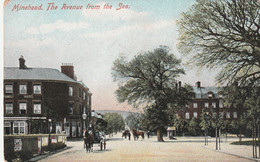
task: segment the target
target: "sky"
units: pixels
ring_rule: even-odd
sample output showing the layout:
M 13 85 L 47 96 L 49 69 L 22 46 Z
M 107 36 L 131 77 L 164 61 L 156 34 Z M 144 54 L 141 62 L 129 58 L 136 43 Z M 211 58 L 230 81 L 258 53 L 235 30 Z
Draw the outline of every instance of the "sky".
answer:
M 178 52 L 176 47 L 178 34 L 176 23 L 180 13 L 188 10 L 195 2 L 195 0 L 110 0 L 12 0 L 4 7 L 4 67 L 18 67 L 19 63 L 18 60 L 21 54 L 25 58 L 27 67 L 37 67 L 52 68 L 60 70 L 61 63 L 73 63 L 75 72 L 78 80 L 82 81 L 89 87 L 92 94 L 92 109 L 97 110 L 132 110 L 132 107 L 126 104 L 121 104 L 117 102 L 114 92 L 118 87 L 116 82 L 114 82 L 111 73 L 111 69 L 114 60 L 123 54 L 130 59 L 136 55 L 145 51 L 151 51 L 161 45 L 165 45 L 171 48 L 171 53 L 184 60 L 189 60 L 188 56 L 185 58 Z M 217 70 L 198 69 L 194 67 L 184 67 L 186 71 L 186 75 L 179 78 L 183 83 L 188 83 L 194 86 L 197 81 L 201 81 L 202 86 L 215 86 L 214 78 Z M 42 6 L 42 10 L 18 10 L 13 8 L 17 4 L 24 6 Z M 82 10 L 68 10 L 62 9 L 64 4 L 67 6 L 83 6 Z M 53 2 L 57 9 L 47 11 L 48 5 Z M 86 9 L 87 5 L 92 6 L 100 5 L 100 9 Z M 111 9 L 103 9 L 105 4 L 113 5 Z M 128 8 L 123 9 L 118 9 L 121 4 Z

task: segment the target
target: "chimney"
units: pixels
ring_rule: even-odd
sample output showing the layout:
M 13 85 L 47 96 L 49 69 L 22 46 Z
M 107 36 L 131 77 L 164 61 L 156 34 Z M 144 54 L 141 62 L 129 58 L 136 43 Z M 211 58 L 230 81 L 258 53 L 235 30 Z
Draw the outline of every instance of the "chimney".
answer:
M 26 69 L 27 67 L 25 64 L 25 60 L 22 55 L 21 55 L 19 59 L 19 69 Z
M 199 81 L 197 82 L 196 83 L 197 88 L 201 88 L 201 82 Z
M 74 80 L 75 80 L 74 75 L 74 68 L 73 64 L 69 63 L 62 63 L 61 70 L 61 72 Z

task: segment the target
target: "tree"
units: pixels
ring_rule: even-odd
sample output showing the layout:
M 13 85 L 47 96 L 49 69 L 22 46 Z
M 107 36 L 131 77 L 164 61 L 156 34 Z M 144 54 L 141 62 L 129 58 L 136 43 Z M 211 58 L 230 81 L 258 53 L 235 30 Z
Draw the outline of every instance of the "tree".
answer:
M 181 60 L 177 59 L 174 55 L 169 53 L 169 48 L 164 46 L 160 46 L 160 47 L 151 52 L 152 51 L 145 52 L 141 54 L 135 56 L 131 61 L 127 61 L 125 57 L 121 57 L 115 61 L 112 69 L 112 73 L 114 80 L 119 82 L 119 87 L 116 93 L 117 98 L 119 102 L 127 102 L 135 107 L 140 107 L 141 104 L 146 105 L 146 113 L 145 118 L 152 121 L 149 123 L 153 125 L 157 132 L 157 137 L 158 141 L 163 141 L 162 132 L 169 123 L 169 113 L 170 109 L 176 109 L 177 106 L 184 107 L 188 103 L 193 95 L 190 87 L 186 85 L 182 87 L 180 85 L 177 89 L 176 83 L 176 79 L 179 75 L 184 74 L 184 70 L 181 67 Z
M 141 113 L 130 113 L 126 118 L 125 120 L 126 124 L 131 128 L 129 129 L 133 129 L 137 130 L 141 129 L 141 117 L 142 117 Z
M 200 131 L 199 124 L 199 120 L 193 117 L 192 119 L 188 121 L 188 130 L 191 135 L 195 135 L 195 136 L 200 134 L 201 132 Z
M 259 111 L 259 103 L 256 97 L 259 94 L 260 76 L 260 4 L 258 0 L 220 0 L 197 0 L 197 3 L 191 7 L 189 11 L 183 14 L 178 22 L 180 35 L 179 36 L 180 42 L 178 47 L 183 54 L 192 54 L 191 62 L 199 66 L 205 66 L 212 69 L 221 68 L 221 70 L 216 79 L 221 84 L 226 84 L 227 86 L 233 86 L 234 84 L 243 89 L 233 89 L 239 93 L 248 92 L 246 95 L 246 100 L 241 99 L 243 105 L 250 108 L 249 113 L 254 122 L 253 133 L 258 125 L 256 117 Z M 255 157 L 254 152 L 253 155 Z
M 197 0 L 196 4 L 192 6 L 188 12 L 182 13 L 182 15 L 178 22 L 179 28 L 179 41 L 180 39 L 179 48 L 181 53 L 189 54 L 193 54 L 192 62 L 199 66 L 205 66 L 211 68 L 220 68 L 222 69 L 217 78 L 218 83 L 231 83 L 238 82 L 240 86 L 247 80 L 254 82 L 260 79 L 260 5 L 258 0 L 249 0 L 251 1 L 243 0 Z
M 125 125 L 124 120 L 122 116 L 123 115 L 121 115 L 117 113 L 105 113 L 103 118 L 107 123 L 107 125 L 105 131 L 106 134 L 110 134 L 115 133 L 124 129 Z

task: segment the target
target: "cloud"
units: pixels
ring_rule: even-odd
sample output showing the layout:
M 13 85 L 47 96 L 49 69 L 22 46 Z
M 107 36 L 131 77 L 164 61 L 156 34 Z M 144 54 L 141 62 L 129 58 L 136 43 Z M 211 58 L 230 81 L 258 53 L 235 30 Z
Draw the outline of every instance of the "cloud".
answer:
M 39 27 L 32 27 L 28 28 L 26 32 L 30 34 L 43 34 L 50 33 L 56 30 L 58 30 L 66 32 L 74 30 L 84 29 L 89 27 L 90 25 L 88 23 L 84 22 L 65 22 L 62 20 L 58 20 L 54 23 L 50 24 L 44 24 Z
M 123 34 L 124 35 L 129 34 L 133 35 L 140 32 L 145 33 L 152 33 L 157 32 L 166 28 L 175 28 L 176 24 L 174 20 L 166 21 L 168 20 L 159 20 L 161 21 L 153 22 L 148 22 L 140 24 L 130 25 L 126 25 L 119 27 L 115 29 L 109 30 L 102 32 L 97 32 L 91 33 L 86 35 L 86 37 L 97 38 L 107 38 L 116 37 Z
M 149 15 L 148 12 L 136 12 L 130 9 L 118 10 L 117 11 L 114 7 L 114 5 L 112 9 L 103 9 L 103 6 L 106 4 L 103 2 L 100 3 L 96 5 L 100 5 L 102 7 L 99 9 L 86 9 L 82 11 L 82 13 L 86 18 L 96 20 L 102 20 L 113 21 L 124 20 L 139 19 L 143 19 Z

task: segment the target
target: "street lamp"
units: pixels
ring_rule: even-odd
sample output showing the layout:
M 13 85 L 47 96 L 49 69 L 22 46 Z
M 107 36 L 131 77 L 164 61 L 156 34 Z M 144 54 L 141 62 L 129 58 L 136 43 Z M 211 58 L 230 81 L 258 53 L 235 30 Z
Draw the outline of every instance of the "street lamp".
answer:
M 84 126 L 83 124 L 85 130 L 86 126 L 86 120 L 87 116 L 85 112 L 83 115 L 82 113 L 82 116 L 84 124 Z
M 51 124 L 52 120 L 53 119 L 48 119 L 49 125 L 49 139 L 48 143 L 49 149 L 50 151 L 51 139 L 50 139 L 52 128 L 52 124 L 51 126 L 52 122 Z
M 205 124 L 205 145 L 208 145 L 207 130 L 208 128 L 208 116 L 209 112 L 205 112 L 204 114 Z

